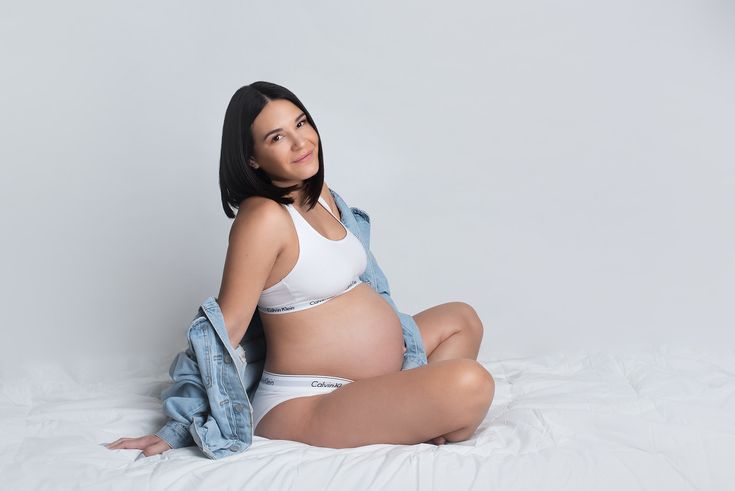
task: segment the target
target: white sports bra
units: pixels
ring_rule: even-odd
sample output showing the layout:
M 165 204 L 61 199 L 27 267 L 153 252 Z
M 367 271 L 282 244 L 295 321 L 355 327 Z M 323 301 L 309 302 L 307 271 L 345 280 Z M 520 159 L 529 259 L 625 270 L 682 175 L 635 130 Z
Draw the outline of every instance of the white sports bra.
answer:
M 360 240 L 342 224 L 338 217 L 334 215 L 325 200 L 321 195 L 319 201 L 329 213 L 337 219 L 345 230 L 346 234 L 342 239 L 332 240 L 325 237 L 315 230 L 297 210 L 290 204 L 285 205 L 291 215 L 298 236 L 299 254 L 296 265 L 282 280 L 263 291 L 257 307 L 259 311 L 274 314 L 290 313 L 314 307 L 352 289 L 362 282 L 359 277 L 365 271 L 367 264 L 367 254 Z

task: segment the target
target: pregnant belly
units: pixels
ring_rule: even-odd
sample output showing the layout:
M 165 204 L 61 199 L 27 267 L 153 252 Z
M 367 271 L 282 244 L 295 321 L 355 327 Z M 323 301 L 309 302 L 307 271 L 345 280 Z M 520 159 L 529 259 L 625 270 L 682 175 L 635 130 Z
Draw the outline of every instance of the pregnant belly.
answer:
M 310 309 L 284 314 L 271 314 L 260 312 L 267 343 L 265 370 L 276 373 L 329 375 L 355 380 L 400 371 L 403 363 L 403 336 L 400 320 L 392 308 L 369 284 L 361 283 L 350 291 Z

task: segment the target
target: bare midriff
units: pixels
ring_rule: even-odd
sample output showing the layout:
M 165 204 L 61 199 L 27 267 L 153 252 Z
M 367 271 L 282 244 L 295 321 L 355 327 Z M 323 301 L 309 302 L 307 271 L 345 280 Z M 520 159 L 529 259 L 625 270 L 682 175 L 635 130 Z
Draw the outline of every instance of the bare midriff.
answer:
M 309 309 L 283 314 L 260 313 L 267 343 L 265 370 L 276 373 L 297 375 L 308 374 L 333 376 L 356 380 L 400 371 L 403 363 L 403 351 L 404 343 L 400 320 L 391 306 L 368 283 L 361 283 L 349 291 Z

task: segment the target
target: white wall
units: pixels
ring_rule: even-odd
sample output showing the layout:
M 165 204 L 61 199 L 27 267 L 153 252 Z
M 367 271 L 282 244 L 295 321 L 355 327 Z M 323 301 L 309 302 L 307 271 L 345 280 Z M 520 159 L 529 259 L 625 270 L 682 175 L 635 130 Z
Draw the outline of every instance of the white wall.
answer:
M 309 108 L 322 134 L 327 182 L 351 204 L 371 213 L 373 251 L 388 277 L 399 308 L 412 314 L 442 302 L 462 300 L 476 307 L 487 329 L 480 358 L 575 348 L 621 349 L 634 344 L 678 343 L 714 347 L 732 345 L 735 259 L 733 137 L 735 106 L 735 7 L 726 1 L 533 2 L 521 2 L 311 2 L 18 2 L 4 4 L 0 15 L 2 64 L 0 132 L 2 257 L 3 359 L 53 357 L 64 359 L 148 351 L 168 358 L 185 346 L 184 333 L 201 300 L 218 292 L 230 223 L 221 209 L 217 177 L 221 126 L 226 105 L 235 89 L 259 79 L 290 87 Z

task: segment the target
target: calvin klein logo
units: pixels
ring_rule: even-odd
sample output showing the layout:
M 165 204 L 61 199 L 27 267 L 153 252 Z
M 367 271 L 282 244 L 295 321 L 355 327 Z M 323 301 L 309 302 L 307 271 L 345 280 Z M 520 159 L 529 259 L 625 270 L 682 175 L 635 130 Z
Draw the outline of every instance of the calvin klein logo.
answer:
M 323 381 L 313 380 L 311 384 L 312 387 L 333 387 L 337 388 L 341 387 L 344 383 L 336 382 L 327 382 Z
M 282 312 L 287 311 L 294 310 L 295 307 L 291 306 L 287 306 L 283 307 L 266 307 L 263 309 L 267 312 L 272 312 L 270 313 L 277 312 Z
M 261 383 L 264 383 L 268 385 L 275 385 L 275 381 L 273 379 L 266 377 L 262 377 L 261 379 Z

